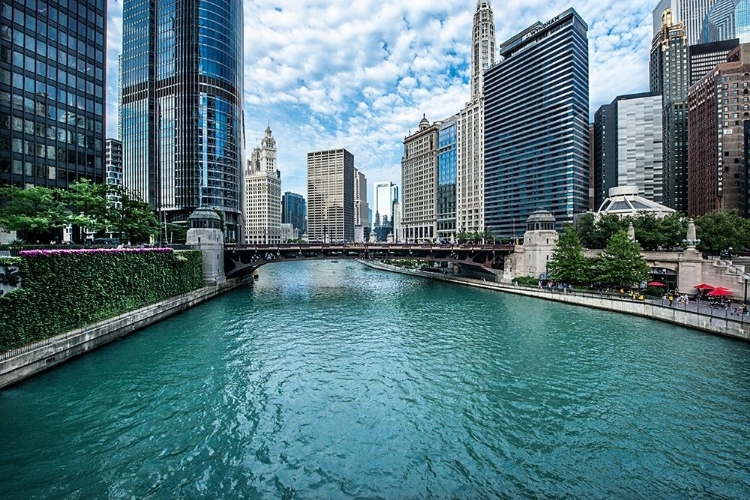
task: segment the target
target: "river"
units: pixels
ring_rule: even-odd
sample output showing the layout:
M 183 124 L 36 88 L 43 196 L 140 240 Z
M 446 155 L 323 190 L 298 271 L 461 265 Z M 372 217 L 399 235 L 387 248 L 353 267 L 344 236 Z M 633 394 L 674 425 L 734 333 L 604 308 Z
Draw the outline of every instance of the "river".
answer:
M 750 498 L 750 348 L 748 344 L 635 317 L 377 271 L 352 261 L 283 263 L 264 266 L 256 283 L 225 295 L 38 376 L 0 392 L 0 490 L 5 498 L 490 498 L 498 497 L 657 498 Z

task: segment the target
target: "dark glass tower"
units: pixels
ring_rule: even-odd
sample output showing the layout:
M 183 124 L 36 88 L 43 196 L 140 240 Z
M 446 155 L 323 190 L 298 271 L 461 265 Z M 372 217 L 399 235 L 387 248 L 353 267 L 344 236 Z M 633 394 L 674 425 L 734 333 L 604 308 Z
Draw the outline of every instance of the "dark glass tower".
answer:
M 684 23 L 674 23 L 671 10 L 665 10 L 662 17 L 662 29 L 653 37 L 650 55 L 650 92 L 663 95 L 663 203 L 667 206 L 683 213 L 687 212 L 688 202 L 687 126 L 687 93 L 690 85 L 688 66 L 688 40 Z
M 243 131 L 242 99 L 243 89 L 243 21 L 241 0 L 125 0 L 123 4 L 122 114 L 123 165 L 125 185 L 137 192 L 155 208 L 162 220 L 182 223 L 197 206 L 207 206 L 224 213 L 227 239 L 236 241 L 240 238 L 241 210 Z
M 438 134 L 438 175 L 437 198 L 437 228 L 438 238 L 448 240 L 456 236 L 456 194 L 457 172 L 457 149 L 456 116 L 444 121 L 439 127 Z
M 66 188 L 71 183 L 83 178 L 100 183 L 104 180 L 104 144 L 106 4 L 105 0 L 27 0 L 0 2 L 0 184 L 10 184 L 20 187 L 35 185 Z
M 302 195 L 286 191 L 282 197 L 282 223 L 290 224 L 302 234 L 306 233 L 306 201 Z
M 524 232 L 526 220 L 531 213 L 540 208 L 554 213 L 559 228 L 564 222 L 572 222 L 574 214 L 587 211 L 589 203 L 589 133 L 588 112 L 589 98 L 587 25 L 572 8 L 544 23 L 536 23 L 501 45 L 501 61 L 485 72 L 485 222 L 499 237 L 520 236 Z

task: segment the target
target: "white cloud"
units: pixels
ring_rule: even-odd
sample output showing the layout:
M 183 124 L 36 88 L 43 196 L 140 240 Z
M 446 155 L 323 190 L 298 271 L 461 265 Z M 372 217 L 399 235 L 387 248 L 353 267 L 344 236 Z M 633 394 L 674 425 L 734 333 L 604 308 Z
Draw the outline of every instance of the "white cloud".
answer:
M 269 122 L 277 141 L 279 164 L 282 175 L 282 189 L 306 194 L 306 154 L 312 150 L 345 147 L 355 155 L 355 166 L 367 175 L 369 183 L 389 180 L 401 185 L 400 164 L 404 137 L 416 128 L 424 113 L 430 121 L 447 118 L 459 111 L 469 97 L 470 42 L 474 3 L 466 0 L 412 0 L 408 2 L 393 0 L 300 0 L 272 3 L 255 0 L 245 0 L 245 106 L 247 149 L 253 149 Z M 648 54 L 651 36 L 651 13 L 657 0 L 634 0 L 627 2 L 580 1 L 575 7 L 589 26 L 591 114 L 618 95 L 648 90 Z M 571 7 L 566 0 L 509 0 L 493 4 L 498 45 L 536 21 L 545 21 Z M 122 6 L 119 0 L 109 0 L 108 31 L 107 135 L 116 136 L 117 82 L 117 56 L 121 51 Z

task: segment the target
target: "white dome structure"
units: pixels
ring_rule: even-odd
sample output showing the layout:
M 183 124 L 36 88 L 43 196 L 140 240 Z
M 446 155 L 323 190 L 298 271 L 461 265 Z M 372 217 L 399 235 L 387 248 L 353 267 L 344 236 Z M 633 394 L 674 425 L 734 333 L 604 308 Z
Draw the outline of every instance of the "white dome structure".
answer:
M 609 189 L 609 197 L 605 199 L 596 214 L 597 219 L 606 214 L 617 214 L 620 218 L 649 213 L 660 219 L 670 214 L 675 212 L 675 210 L 660 204 L 639 196 L 639 188 L 636 186 L 619 186 Z

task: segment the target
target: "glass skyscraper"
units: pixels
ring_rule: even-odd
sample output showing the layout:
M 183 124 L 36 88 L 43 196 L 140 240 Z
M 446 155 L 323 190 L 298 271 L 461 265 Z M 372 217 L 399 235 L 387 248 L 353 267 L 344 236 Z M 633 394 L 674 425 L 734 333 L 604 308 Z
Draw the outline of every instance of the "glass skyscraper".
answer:
M 703 43 L 716 42 L 738 38 L 740 43 L 746 43 L 750 42 L 750 0 L 717 0 L 711 7 L 704 18 L 701 37 Z
M 544 23 L 537 22 L 501 45 L 501 62 L 488 69 L 484 76 L 485 96 L 485 222 L 499 237 L 522 236 L 529 215 L 536 210 L 544 209 L 554 213 L 559 227 L 565 222 L 572 222 L 574 214 L 587 211 L 589 203 L 589 131 L 588 114 L 589 98 L 587 25 L 572 8 Z
M 240 237 L 241 197 L 243 169 L 243 20 L 241 0 L 125 0 L 123 4 L 122 103 L 122 129 L 124 184 L 138 193 L 156 209 L 161 219 L 173 222 L 185 222 L 189 214 L 199 206 L 207 206 L 224 213 L 227 239 L 237 241 Z
M 97 183 L 104 182 L 104 108 L 106 16 L 106 0 L 0 1 L 0 185 L 11 184 L 18 187 L 43 186 L 66 188 L 71 183 L 84 178 Z
M 438 128 L 438 172 L 437 195 L 437 228 L 438 238 L 445 239 L 450 239 L 456 235 L 456 193 L 457 171 L 457 151 L 456 116 L 445 120 Z
M 302 195 L 286 191 L 282 197 L 282 223 L 292 224 L 293 227 L 298 230 L 300 234 L 304 234 L 307 230 L 305 221 L 307 212 L 305 199 Z

